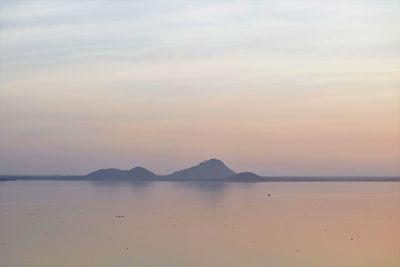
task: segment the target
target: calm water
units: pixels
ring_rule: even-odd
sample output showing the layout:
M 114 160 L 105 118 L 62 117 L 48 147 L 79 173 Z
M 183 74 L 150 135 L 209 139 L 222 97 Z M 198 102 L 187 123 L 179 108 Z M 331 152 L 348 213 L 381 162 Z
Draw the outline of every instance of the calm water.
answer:
M 0 267 L 37 267 L 158 266 L 206 267 L 257 266 L 281 266 L 384 267 L 400 267 L 400 183 L 262 183 L 254 184 L 226 183 L 191 183 L 163 182 L 144 184 L 114 184 L 82 182 L 29 181 L 0 182 Z

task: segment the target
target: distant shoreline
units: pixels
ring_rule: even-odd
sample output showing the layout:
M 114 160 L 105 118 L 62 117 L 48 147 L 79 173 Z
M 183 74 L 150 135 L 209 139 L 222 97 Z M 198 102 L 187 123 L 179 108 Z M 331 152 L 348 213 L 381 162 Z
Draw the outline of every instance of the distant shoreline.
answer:
M 78 175 L 32 175 L 0 175 L 0 181 L 85 181 L 130 182 L 162 182 L 160 181 L 171 182 L 177 181 L 182 182 L 237 182 L 241 183 L 258 182 L 400 182 L 400 177 L 390 176 L 381 177 L 373 176 L 365 176 L 361 177 L 349 176 L 278 176 L 271 176 L 259 177 L 251 179 L 230 178 L 210 179 L 205 178 L 201 179 L 195 179 L 173 178 L 166 176 L 160 176 L 156 178 L 144 179 L 136 179 L 116 177 L 100 178 L 96 178 Z
M 251 172 L 241 172 L 237 173 L 225 165 L 223 161 L 214 158 L 201 162 L 194 166 L 171 173 L 167 175 L 162 175 L 156 174 L 142 167 L 135 167 L 129 170 L 123 170 L 114 168 L 100 169 L 92 172 L 86 175 L 0 175 L 0 181 L 19 180 L 26 180 L 79 181 L 92 181 L 123 182 L 138 182 L 143 183 L 147 182 L 168 181 L 193 182 L 196 181 L 221 182 L 239 182 L 243 183 L 258 182 L 400 182 L 400 177 L 394 176 L 261 176 Z

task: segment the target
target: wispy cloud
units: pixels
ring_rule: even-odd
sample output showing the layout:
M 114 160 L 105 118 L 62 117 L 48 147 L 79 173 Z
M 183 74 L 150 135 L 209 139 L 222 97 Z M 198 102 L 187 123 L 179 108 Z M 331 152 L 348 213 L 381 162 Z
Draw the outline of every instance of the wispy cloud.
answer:
M 0 172 L 56 172 L 56 168 L 48 171 L 46 161 L 34 156 L 46 144 L 60 148 L 46 151 L 67 161 L 62 170 L 85 171 L 105 161 L 106 155 L 100 157 L 90 151 L 100 149 L 115 151 L 109 158 L 126 163 L 149 154 L 165 156 L 170 147 L 164 143 L 166 136 L 181 147 L 192 148 L 198 152 L 179 152 L 164 165 L 173 168 L 177 160 L 194 160 L 216 152 L 244 167 L 251 162 L 260 162 L 259 171 L 286 174 L 291 170 L 263 166 L 263 160 L 273 161 L 273 155 L 285 154 L 278 165 L 299 166 L 296 174 L 323 173 L 370 174 L 365 160 L 357 157 L 360 150 L 377 156 L 380 168 L 391 174 L 398 171 L 396 145 L 399 130 L 395 126 L 400 66 L 399 1 L 393 1 L 200 1 L 2 1 L 0 20 L 1 114 L 1 154 Z M 319 126 L 333 131 L 338 127 L 346 127 L 349 136 L 360 136 L 357 145 L 352 146 L 350 139 L 316 130 Z M 352 172 L 350 167 L 337 168 L 337 158 L 352 160 L 355 166 L 366 166 L 365 171 Z M 303 142 L 307 142 L 315 156 L 302 156 Z M 80 148 L 86 150 L 80 152 L 87 160 L 77 164 L 73 159 Z M 311 167 L 317 158 L 327 158 L 320 168 Z M 29 169 L 17 167 L 33 159 Z M 225 133 L 236 132 L 232 138 L 224 138 Z M 323 151 L 322 139 L 329 148 Z M 234 146 L 238 146 L 246 152 L 240 153 Z M 282 135 L 283 128 L 292 134 Z M 158 161 L 148 156 L 149 163 Z M 307 134 L 307 127 L 316 132 Z M 174 134 L 186 139 L 174 139 Z M 387 139 L 381 140 L 381 131 Z M 364 136 L 363 130 L 371 133 Z

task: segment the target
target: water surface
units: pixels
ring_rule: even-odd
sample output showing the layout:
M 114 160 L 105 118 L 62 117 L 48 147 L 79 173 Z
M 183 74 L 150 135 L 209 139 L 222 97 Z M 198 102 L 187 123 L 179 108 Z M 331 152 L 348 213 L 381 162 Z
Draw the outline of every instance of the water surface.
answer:
M 323 183 L 218 183 L 160 182 L 136 184 L 116 183 L 96 183 L 84 181 L 12 181 L 0 183 L 0 267 L 109 267 L 138 266 L 161 267 L 226 267 L 236 266 L 251 267 L 281 266 L 368 267 L 400 267 L 400 184 L 395 182 Z

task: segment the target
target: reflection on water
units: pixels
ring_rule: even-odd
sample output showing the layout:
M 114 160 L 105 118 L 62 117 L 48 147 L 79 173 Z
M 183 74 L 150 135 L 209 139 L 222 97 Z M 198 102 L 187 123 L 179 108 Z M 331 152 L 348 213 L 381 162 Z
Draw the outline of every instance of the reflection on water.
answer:
M 399 183 L 259 183 L 251 184 L 229 183 L 192 183 L 164 182 L 135 184 L 123 183 L 110 183 L 35 181 L 0 182 L 0 267 L 23 266 L 36 267 L 125 266 L 216 266 L 331 266 L 337 267 L 400 266 L 400 200 Z

